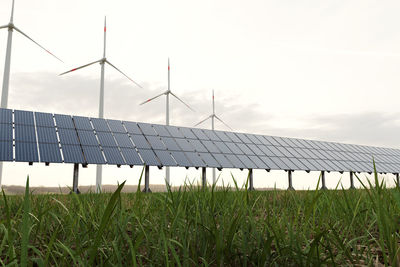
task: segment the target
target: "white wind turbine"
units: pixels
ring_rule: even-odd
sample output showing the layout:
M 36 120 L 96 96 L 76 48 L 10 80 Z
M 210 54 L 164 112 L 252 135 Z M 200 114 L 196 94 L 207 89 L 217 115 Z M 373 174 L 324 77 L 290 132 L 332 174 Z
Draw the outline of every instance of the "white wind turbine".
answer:
M 3 78 L 2 91 L 0 108 L 8 108 L 8 98 L 9 84 L 10 74 L 11 56 L 12 36 L 14 30 L 18 32 L 24 36 L 44 50 L 51 55 L 56 58 L 60 61 L 63 62 L 63 61 L 50 52 L 14 25 L 13 21 L 14 11 L 14 0 L 13 0 L 12 5 L 10 21 L 7 25 L 0 26 L 0 29 L 6 28 L 8 29 L 8 33 L 6 53 L 4 72 Z M 1 187 L 2 173 L 2 164 L 0 161 L 0 185 Z
M 166 125 L 169 125 L 169 95 L 171 95 L 173 96 L 191 110 L 194 111 L 192 108 L 177 96 L 170 90 L 170 62 L 168 57 L 168 90 L 160 94 L 145 101 L 139 104 L 141 105 L 145 104 L 155 99 L 164 95 L 166 95 Z M 166 167 L 166 180 L 169 185 L 170 183 L 170 172 L 169 167 Z
M 211 127 L 213 131 L 214 129 L 214 123 L 215 119 L 219 120 L 219 121 L 231 130 L 234 130 L 215 114 L 215 104 L 214 93 L 214 89 L 212 92 L 212 114 L 207 117 L 206 118 L 195 125 L 194 126 L 194 127 L 199 125 L 209 119 L 211 119 Z M 213 185 L 216 181 L 216 172 L 214 167 L 213 170 Z
M 87 67 L 96 63 L 99 63 L 101 66 L 100 93 L 99 104 L 99 118 L 104 118 L 104 71 L 105 63 L 106 63 L 115 69 L 135 84 L 139 87 L 142 88 L 141 86 L 112 64 L 106 58 L 106 18 L 105 16 L 104 25 L 104 37 L 103 52 L 103 56 L 102 58 L 98 60 L 84 65 L 70 70 L 60 74 L 61 75 L 63 75 L 83 68 Z M 97 165 L 96 172 L 96 191 L 99 192 L 101 191 L 102 181 L 102 165 Z

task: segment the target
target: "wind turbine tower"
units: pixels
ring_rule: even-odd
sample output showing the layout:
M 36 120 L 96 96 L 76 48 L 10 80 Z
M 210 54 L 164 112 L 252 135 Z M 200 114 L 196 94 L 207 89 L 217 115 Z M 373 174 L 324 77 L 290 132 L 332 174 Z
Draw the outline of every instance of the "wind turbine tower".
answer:
M 182 103 L 191 110 L 194 111 L 191 107 L 182 100 L 170 90 L 170 61 L 168 57 L 168 87 L 167 91 L 164 92 L 141 103 L 139 104 L 141 105 L 145 104 L 161 96 L 166 95 L 166 125 L 170 125 L 169 122 L 169 95 L 171 95 L 181 102 Z M 169 167 L 165 167 L 166 169 L 166 180 L 169 185 L 170 183 L 170 171 Z
M 211 129 L 214 130 L 215 128 L 214 124 L 216 119 L 219 121 L 231 130 L 232 130 L 232 128 L 219 118 L 215 113 L 215 106 L 214 89 L 212 92 L 212 114 L 207 117 L 206 118 L 195 125 L 194 126 L 194 127 L 199 125 L 209 119 L 211 119 Z M 213 170 L 213 185 L 216 181 L 216 171 L 214 167 Z
M 14 30 L 18 32 L 31 41 L 51 55 L 57 59 L 62 62 L 62 60 L 57 57 L 34 40 L 15 26 L 13 22 L 14 10 L 14 6 L 15 2 L 13 0 L 12 3 L 11 15 L 9 23 L 6 25 L 0 26 L 0 29 L 7 28 L 8 30 L 8 36 L 7 41 L 6 54 L 4 72 L 3 78 L 2 89 L 0 108 L 8 108 L 8 100 L 9 84 L 10 76 L 11 56 L 12 38 Z M 2 183 L 2 168 L 3 164 L 0 161 L 0 187 Z
M 99 103 L 99 118 L 104 118 L 104 79 L 105 65 L 106 63 L 122 74 L 124 76 L 139 87 L 142 88 L 142 86 L 141 86 L 116 67 L 111 63 L 109 61 L 106 57 L 106 18 L 105 16 L 104 23 L 104 30 L 103 53 L 103 57 L 100 59 L 95 61 L 76 68 L 74 68 L 70 70 L 60 74 L 61 75 L 63 75 L 83 68 L 87 67 L 96 63 L 99 63 L 101 67 L 100 90 Z M 102 182 L 102 165 L 97 165 L 96 172 L 96 190 L 97 192 L 101 192 Z

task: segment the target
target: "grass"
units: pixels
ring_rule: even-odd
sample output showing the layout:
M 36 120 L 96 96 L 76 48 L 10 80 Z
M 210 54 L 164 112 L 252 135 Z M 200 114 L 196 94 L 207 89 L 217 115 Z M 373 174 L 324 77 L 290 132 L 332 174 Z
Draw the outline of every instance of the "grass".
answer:
M 269 191 L 265 192 L 247 191 L 245 187 L 225 188 L 217 190 L 213 187 L 202 189 L 188 184 L 179 190 L 162 193 L 143 194 L 139 189 L 136 193 L 121 193 L 124 183 L 112 194 L 31 195 L 28 178 L 25 196 L 4 196 L 0 201 L 0 264 L 12 266 L 70 266 L 74 265 L 85 266 L 99 265 L 104 266 L 138 266 L 147 265 L 184 266 L 205 265 L 257 266 L 364 265 L 399 265 L 400 188 L 388 189 L 375 173 L 375 180 L 367 184 L 361 190 L 299 191 Z

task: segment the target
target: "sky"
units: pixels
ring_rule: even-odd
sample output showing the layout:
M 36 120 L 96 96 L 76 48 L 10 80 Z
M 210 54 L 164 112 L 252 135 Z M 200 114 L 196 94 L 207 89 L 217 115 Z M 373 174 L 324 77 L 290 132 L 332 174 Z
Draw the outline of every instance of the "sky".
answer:
M 157 0 L 141 1 L 15 0 L 14 24 L 65 62 L 59 62 L 17 32 L 13 36 L 9 101 L 8 108 L 98 117 L 100 66 L 96 64 L 64 76 L 57 74 L 102 58 L 104 16 L 107 16 L 107 59 L 144 87 L 138 87 L 107 65 L 105 72 L 105 118 L 165 124 L 165 96 L 141 107 L 138 103 L 167 90 L 167 59 L 171 60 L 171 90 L 197 111 L 193 113 L 175 99 L 171 100 L 171 124 L 190 127 L 211 113 L 211 90 L 215 89 L 216 113 L 235 131 L 252 133 L 399 148 L 400 112 L 399 98 L 400 34 L 398 30 L 400 1 L 323 1 L 209 0 L 199 1 L 177 0 L 167 1 Z M 63 186 L 72 184 L 72 165 L 52 164 L 48 167 L 38 164 L 7 163 L 4 168 L 3 185 L 24 184 L 28 174 L 32 185 Z M 106 166 L 103 175 L 103 184 L 115 184 L 126 179 L 129 184 L 137 184 L 141 167 L 134 168 Z M 255 171 L 254 184 L 259 187 L 287 187 L 287 173 Z M 319 173 L 294 172 L 293 185 L 298 188 L 315 188 Z M 172 168 L 171 180 L 175 184 L 181 184 L 186 177 L 196 181 L 201 171 Z M 0 25 L 8 24 L 12 0 L 1 0 L 0 5 Z M 80 184 L 95 184 L 95 166 L 80 171 Z M 0 31 L 0 76 L 4 70 L 7 30 Z M 340 180 L 348 187 L 348 174 L 331 173 L 327 177 L 328 186 L 335 187 Z M 164 171 L 151 168 L 151 183 L 162 183 Z M 229 183 L 231 170 L 223 170 L 220 182 Z M 248 173 L 232 170 L 239 181 L 244 181 Z M 216 122 L 216 129 L 229 130 L 223 125 Z M 201 127 L 209 128 L 211 121 L 206 121 Z

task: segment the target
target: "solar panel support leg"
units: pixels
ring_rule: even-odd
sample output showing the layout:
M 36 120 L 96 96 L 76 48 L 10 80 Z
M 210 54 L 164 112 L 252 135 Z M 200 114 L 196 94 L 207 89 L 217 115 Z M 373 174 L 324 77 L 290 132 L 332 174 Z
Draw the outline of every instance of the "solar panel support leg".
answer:
M 204 189 L 207 185 L 206 171 L 206 167 L 202 167 L 202 186 Z
M 253 169 L 249 169 L 249 189 L 250 191 L 254 191 L 253 178 Z
M 288 189 L 286 190 L 294 190 L 294 188 L 292 184 L 292 172 L 290 169 L 288 172 Z
M 321 190 L 327 190 L 327 188 L 325 182 L 325 171 L 321 171 Z
M 73 192 L 79 194 L 80 192 L 78 188 L 79 169 L 79 164 L 77 163 L 74 164 L 73 177 Z
M 146 165 L 145 168 L 145 187 L 143 191 L 143 192 L 147 193 L 151 192 L 150 188 L 149 187 L 149 175 L 150 171 L 149 166 Z
M 353 176 L 353 172 L 350 172 L 350 189 L 355 189 Z
M 399 173 L 396 173 L 396 179 L 397 185 L 395 186 L 399 187 L 400 186 Z

